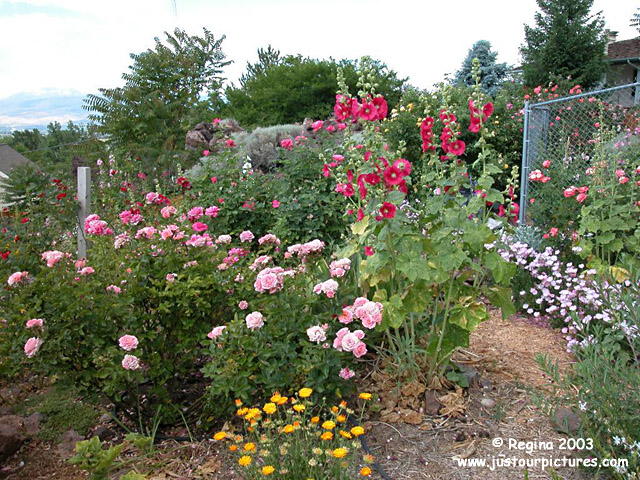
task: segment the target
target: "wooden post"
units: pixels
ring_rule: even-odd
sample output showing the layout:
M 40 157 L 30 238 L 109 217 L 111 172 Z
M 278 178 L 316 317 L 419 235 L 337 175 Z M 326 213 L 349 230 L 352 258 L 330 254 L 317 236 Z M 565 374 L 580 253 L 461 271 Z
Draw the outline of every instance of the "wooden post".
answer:
M 77 258 L 87 258 L 87 241 L 85 236 L 84 227 L 85 220 L 89 214 L 90 210 L 91 171 L 90 167 L 78 167 L 77 172 L 77 188 L 79 205 L 78 216 L 77 254 Z

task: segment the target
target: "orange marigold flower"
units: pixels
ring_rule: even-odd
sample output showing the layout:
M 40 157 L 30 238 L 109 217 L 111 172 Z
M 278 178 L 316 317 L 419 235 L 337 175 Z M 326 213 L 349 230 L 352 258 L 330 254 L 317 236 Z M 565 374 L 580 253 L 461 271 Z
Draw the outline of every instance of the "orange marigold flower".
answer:
M 340 402 L 339 406 L 344 409 L 345 408 L 347 407 L 347 402 L 343 400 L 343 401 Z
M 361 426 L 356 426 L 350 429 L 351 433 L 356 437 L 364 434 L 365 432 L 364 428 Z
M 335 422 L 331 421 L 332 420 L 328 420 L 324 422 L 321 424 L 322 428 L 328 430 L 333 430 L 331 429 L 335 428 Z
M 331 410 L 333 413 L 337 413 L 339 410 L 340 409 L 336 406 L 332 406 L 331 409 Z
M 270 399 L 271 402 L 278 403 L 278 401 L 282 398 L 280 394 L 277 392 L 275 392 Z
M 331 440 L 333 437 L 333 433 L 329 431 L 327 431 L 322 434 L 320 438 L 323 440 Z
M 288 399 L 288 397 L 283 397 L 281 396 L 276 403 L 279 405 L 282 405 L 287 403 Z
M 293 407 L 294 410 L 299 413 L 305 410 L 305 406 L 302 404 L 295 404 Z
M 254 451 L 256 448 L 256 447 L 255 443 L 251 442 L 249 442 L 244 445 L 244 450 L 248 452 L 250 451 Z
M 339 433 L 341 436 L 347 439 L 351 439 L 352 437 L 352 435 L 350 433 L 343 430 L 340 430 Z
M 238 446 L 234 444 L 233 444 L 229 446 L 229 450 L 232 451 L 236 451 L 238 448 Z
M 372 473 L 372 469 L 366 466 L 361 468 L 360 473 L 361 476 L 366 477 L 370 476 Z
M 346 421 L 347 417 L 344 415 L 338 415 L 336 419 L 338 421 L 336 422 L 344 423 Z
M 297 428 L 300 427 L 300 422 L 298 421 L 294 421 L 293 424 L 293 426 Z
M 315 416 L 310 419 L 311 423 L 317 424 L 318 422 L 319 424 L 320 418 L 317 416 Z
M 239 399 L 235 399 L 235 403 L 236 407 L 241 407 L 243 404 L 243 402 Z
M 286 433 L 292 433 L 294 430 L 294 426 L 289 424 L 287 426 L 286 424 L 284 428 L 283 426 L 283 432 Z

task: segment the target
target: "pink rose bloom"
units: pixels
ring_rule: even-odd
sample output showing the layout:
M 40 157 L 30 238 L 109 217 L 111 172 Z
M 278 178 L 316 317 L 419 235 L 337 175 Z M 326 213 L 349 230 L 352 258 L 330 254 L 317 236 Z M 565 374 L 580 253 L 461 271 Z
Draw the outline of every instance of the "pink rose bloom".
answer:
M 271 244 L 280 245 L 280 241 L 275 235 L 271 234 L 267 234 L 262 237 L 261 236 L 258 240 L 259 245 L 267 244 Z
M 382 304 L 375 302 L 368 301 L 362 305 L 355 308 L 355 315 L 361 320 L 364 327 L 369 329 L 373 329 L 377 325 L 382 322 Z
M 333 348 L 339 351 L 342 351 L 342 342 L 343 338 L 346 334 L 350 333 L 350 330 L 346 327 L 345 327 L 336 332 L 336 337 L 334 340 L 333 344 Z
M 177 277 L 177 274 L 173 273 L 168 273 L 165 277 L 166 281 L 171 283 L 174 282 Z
M 202 222 L 196 222 L 192 224 L 192 226 L 193 230 L 197 232 L 202 232 L 207 230 L 208 229 L 208 225 Z
M 322 120 L 318 120 L 318 121 L 312 123 L 311 127 L 312 127 L 314 133 L 323 128 L 324 123 Z
M 127 370 L 136 370 L 140 368 L 140 362 L 138 358 L 136 356 L 132 355 L 126 354 L 123 359 L 121 363 L 122 367 Z
M 213 340 L 219 337 L 223 332 L 226 328 L 226 326 L 217 326 L 212 329 L 212 331 L 207 334 L 207 337 Z
M 311 327 L 306 330 L 306 332 L 310 341 L 319 344 L 326 340 L 326 334 L 325 329 L 321 326 L 317 325 Z
M 242 311 L 243 310 L 247 309 L 249 305 L 247 301 L 245 300 L 243 300 L 238 303 L 238 309 L 239 307 Z
M 145 195 L 145 200 L 147 204 L 151 204 L 155 203 L 160 199 L 160 195 L 158 193 L 154 192 L 150 192 Z
M 208 150 L 203 150 L 202 155 L 205 156 L 205 157 L 210 155 L 210 151 Z
M 26 328 L 43 327 L 44 321 L 43 319 L 31 319 L 26 322 Z
M 41 258 L 46 261 L 47 267 L 51 268 L 60 261 L 64 257 L 69 255 L 59 251 L 47 251 L 41 254 Z
M 628 182 L 629 180 L 629 178 L 624 176 L 620 177 L 618 179 L 619 184 L 624 184 Z
M 280 204 L 281 203 L 277 200 L 273 200 L 272 203 L 272 208 L 279 208 Z
M 576 193 L 577 192 L 576 187 L 572 186 L 570 186 L 563 191 L 563 195 L 566 199 L 567 198 L 574 196 Z
M 353 312 L 351 307 L 345 307 L 347 308 L 343 308 L 342 313 L 338 316 L 338 320 L 339 322 L 344 324 L 348 324 L 352 322 L 354 317 Z
M 41 339 L 36 337 L 32 337 L 27 340 L 24 346 L 24 352 L 28 358 L 32 358 L 36 354 L 43 343 Z
M 259 312 L 252 312 L 246 316 L 246 324 L 249 329 L 253 330 L 261 328 L 264 324 L 264 319 L 263 315 Z
M 348 368 L 349 367 L 345 367 L 340 370 L 339 374 L 340 378 L 347 380 L 355 376 L 355 372 Z
M 214 218 L 218 216 L 220 209 L 219 207 L 215 206 L 209 206 L 205 211 L 205 215 Z
M 217 183 L 218 180 L 217 177 L 213 176 L 215 177 L 211 177 L 210 180 L 213 183 Z
M 169 218 L 173 215 L 177 213 L 177 209 L 173 206 L 169 206 L 163 207 L 160 212 L 162 217 L 165 218 Z
M 576 200 L 580 203 L 581 203 L 585 201 L 587 197 L 587 194 L 583 193 L 579 193 L 576 197 Z
M 130 237 L 125 233 L 117 235 L 114 241 L 114 248 L 117 249 L 121 248 L 123 246 L 130 241 Z
M 216 242 L 216 243 L 223 244 L 230 244 L 232 239 L 230 235 L 221 235 L 217 237 Z
M 334 279 L 330 279 L 314 286 L 313 292 L 317 294 L 324 293 L 329 299 L 334 297 L 339 285 Z
M 551 161 L 550 160 L 546 160 L 542 162 L 542 166 L 545 168 L 549 168 L 551 164 Z
M 13 286 L 24 281 L 28 276 L 30 274 L 26 271 L 21 271 L 23 272 L 16 272 L 10 275 L 7 281 L 7 282 L 9 286 Z
M 196 206 L 189 210 L 187 214 L 188 219 L 192 222 L 196 221 L 204 215 L 204 211 L 203 207 L 199 206 Z
M 240 241 L 243 242 L 250 242 L 255 238 L 253 233 L 250 231 L 243 231 L 240 235 Z
M 293 148 L 293 140 L 289 138 L 281 140 L 280 145 L 283 148 L 288 150 L 292 150 Z
M 131 335 L 125 335 L 119 338 L 119 346 L 126 351 L 131 351 L 138 347 L 138 340 L 135 336 Z
M 361 342 L 357 335 L 353 332 L 349 332 L 342 337 L 341 347 L 343 351 L 349 352 L 353 351 L 356 346 Z
M 329 267 L 331 276 L 339 278 L 344 276 L 346 272 L 350 270 L 351 263 L 349 259 L 345 258 L 333 261 L 332 261 Z
M 108 285 L 110 286 L 106 287 L 106 291 L 111 292 L 116 294 L 120 294 L 122 290 L 121 289 L 121 288 L 115 285 Z
M 155 227 L 151 226 L 147 226 L 140 229 L 136 232 L 135 237 L 137 239 L 141 238 L 152 239 L 155 234 L 157 233 L 157 229 Z
M 89 275 L 95 273 L 95 272 L 94 268 L 90 267 L 85 267 L 80 270 L 77 272 L 81 275 Z
M 228 140 L 225 140 L 226 145 L 231 148 L 231 147 L 235 147 L 236 145 L 235 141 L 231 139 L 226 139 Z
M 352 351 L 355 357 L 359 358 L 363 356 L 367 353 L 367 348 L 365 343 L 363 342 L 359 342 L 353 349 Z

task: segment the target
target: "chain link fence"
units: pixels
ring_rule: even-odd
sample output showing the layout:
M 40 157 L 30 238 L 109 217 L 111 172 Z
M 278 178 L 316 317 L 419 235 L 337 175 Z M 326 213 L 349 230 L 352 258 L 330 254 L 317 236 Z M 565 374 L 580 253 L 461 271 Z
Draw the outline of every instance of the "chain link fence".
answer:
M 519 218 L 520 224 L 531 224 L 545 229 L 550 226 L 561 228 L 569 226 L 577 217 L 580 205 L 567 206 L 563 201 L 563 190 L 570 186 L 584 185 L 584 179 L 598 149 L 616 149 L 636 145 L 640 139 L 640 82 L 626 85 L 584 93 L 537 103 L 525 103 Z

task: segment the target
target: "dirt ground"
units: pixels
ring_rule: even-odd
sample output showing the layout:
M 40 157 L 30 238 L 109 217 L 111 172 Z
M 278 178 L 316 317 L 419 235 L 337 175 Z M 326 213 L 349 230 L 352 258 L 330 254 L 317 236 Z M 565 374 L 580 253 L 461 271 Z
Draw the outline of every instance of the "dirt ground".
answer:
M 536 353 L 547 354 L 563 370 L 570 367 L 573 358 L 565 350 L 565 343 L 558 332 L 535 324 L 522 317 L 516 316 L 504 321 L 495 313 L 472 334 L 469 348 L 455 355 L 456 362 L 469 368 L 475 375 L 471 387 L 465 391 L 454 391 L 442 402 L 453 405 L 449 415 L 427 413 L 429 406 L 415 408 L 410 423 L 385 421 L 384 415 L 375 416 L 376 420 L 368 422 L 367 446 L 382 468 L 385 476 L 375 473 L 369 478 L 389 480 L 447 479 L 462 480 L 511 480 L 552 478 L 551 469 L 500 466 L 508 462 L 531 462 L 535 459 L 559 459 L 572 456 L 570 451 L 559 449 L 561 440 L 568 437 L 555 431 L 548 417 L 531 402 L 531 389 L 545 390 L 550 380 L 541 370 L 535 360 Z M 181 443 L 168 441 L 161 443 L 152 457 L 131 463 L 131 469 L 137 469 L 151 480 L 240 479 L 225 453 L 218 451 L 215 442 Z M 56 447 L 32 440 L 1 468 L 0 477 L 8 480 L 47 479 L 74 480 L 88 478 L 83 472 L 65 462 L 58 453 Z M 576 467 L 555 468 L 556 479 L 575 480 L 589 478 Z M 462 462 L 485 458 L 486 466 L 463 466 Z M 540 448 L 527 452 L 525 446 L 515 446 L 513 442 L 535 442 L 527 446 Z M 492 470 L 494 459 L 501 463 Z

